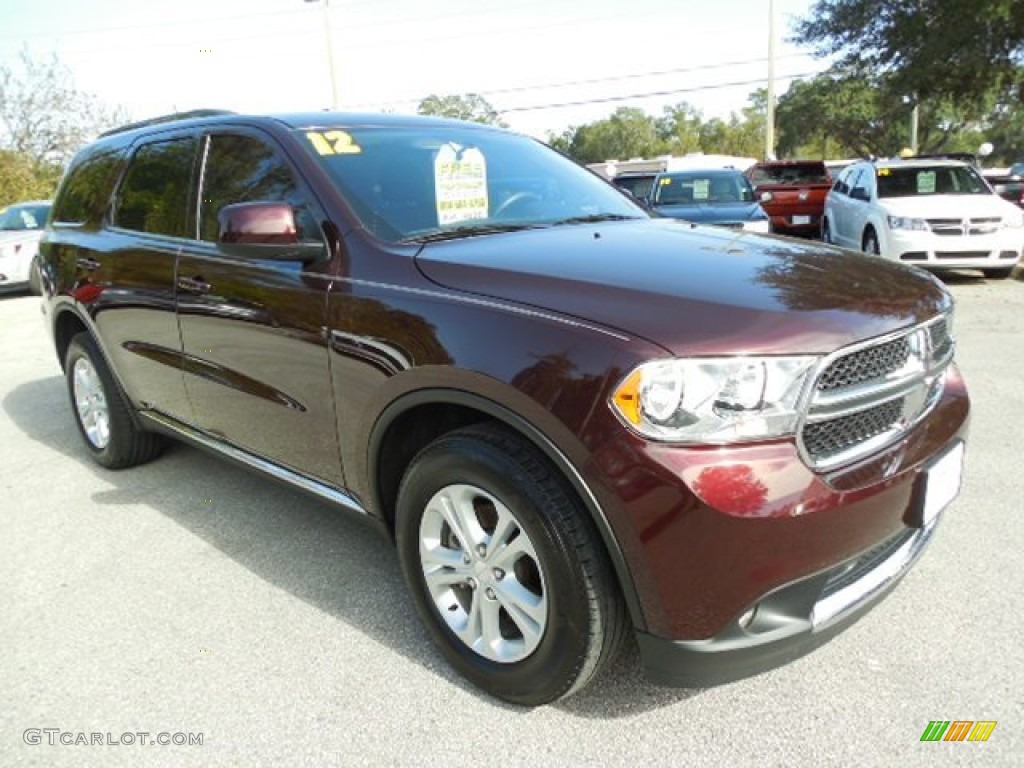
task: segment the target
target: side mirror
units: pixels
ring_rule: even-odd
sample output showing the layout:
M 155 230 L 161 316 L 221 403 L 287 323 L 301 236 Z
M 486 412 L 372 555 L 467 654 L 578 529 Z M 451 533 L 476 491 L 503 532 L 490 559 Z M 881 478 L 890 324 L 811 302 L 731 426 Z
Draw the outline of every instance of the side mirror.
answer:
M 223 252 L 236 257 L 245 258 L 309 262 L 326 256 L 326 248 L 322 242 L 299 242 L 293 208 L 286 202 L 251 202 L 234 204 L 223 207 L 218 213 L 218 245 Z
M 854 187 L 850 192 L 850 197 L 853 199 L 868 202 L 870 199 L 867 189 L 863 187 Z

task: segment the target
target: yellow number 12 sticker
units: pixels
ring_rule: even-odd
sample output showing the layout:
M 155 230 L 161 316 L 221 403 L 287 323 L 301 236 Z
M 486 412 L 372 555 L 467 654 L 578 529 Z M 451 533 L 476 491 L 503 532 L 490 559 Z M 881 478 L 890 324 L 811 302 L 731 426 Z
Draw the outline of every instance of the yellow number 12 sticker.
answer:
M 356 154 L 361 153 L 362 149 L 347 132 L 339 130 L 332 130 L 325 132 L 308 131 L 306 135 L 317 153 L 321 155 L 348 154 Z

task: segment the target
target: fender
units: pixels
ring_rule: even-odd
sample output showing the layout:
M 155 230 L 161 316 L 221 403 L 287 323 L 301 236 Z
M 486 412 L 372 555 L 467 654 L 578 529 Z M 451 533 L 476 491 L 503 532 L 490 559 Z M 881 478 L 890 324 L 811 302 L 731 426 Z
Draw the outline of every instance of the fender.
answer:
M 615 574 L 635 627 L 642 630 L 646 625 L 631 571 L 606 514 L 580 472 L 562 449 L 546 434 L 520 414 L 488 398 L 462 390 L 443 388 L 427 388 L 410 392 L 391 402 L 381 413 L 374 424 L 367 443 L 367 467 L 368 491 L 372 509 L 382 510 L 380 494 L 377 481 L 382 440 L 391 424 L 405 412 L 420 405 L 450 404 L 467 407 L 485 414 L 509 426 L 525 437 L 553 463 L 570 483 L 583 503 L 598 531 L 611 560 Z

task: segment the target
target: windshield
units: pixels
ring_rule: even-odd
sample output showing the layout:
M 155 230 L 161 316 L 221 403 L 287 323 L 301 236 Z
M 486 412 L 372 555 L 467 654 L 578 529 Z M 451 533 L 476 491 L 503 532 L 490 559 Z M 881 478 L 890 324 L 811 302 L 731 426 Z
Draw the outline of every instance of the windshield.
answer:
M 938 166 L 930 167 L 915 166 L 911 167 L 891 168 L 883 167 L 877 169 L 878 191 L 879 198 L 924 196 L 940 194 L 945 195 L 991 194 L 991 190 L 982 178 L 973 168 L 965 166 Z
M 299 131 L 299 140 L 306 145 L 351 206 L 365 228 L 385 240 L 431 239 L 593 221 L 648 217 L 647 213 L 611 186 L 548 147 L 532 139 L 499 131 L 454 125 L 321 127 Z
M 751 180 L 754 185 L 769 184 L 793 184 L 826 183 L 830 180 L 824 163 L 818 162 L 814 163 L 791 163 L 779 165 L 757 165 L 750 172 Z
M 657 205 L 678 205 L 723 204 L 753 201 L 753 191 L 745 177 L 736 170 L 715 170 L 665 174 L 659 177 L 655 185 L 653 202 Z
M 23 205 L 13 206 L 0 210 L 0 230 L 30 230 L 41 229 L 45 226 L 50 206 L 46 204 L 37 204 L 33 205 Z

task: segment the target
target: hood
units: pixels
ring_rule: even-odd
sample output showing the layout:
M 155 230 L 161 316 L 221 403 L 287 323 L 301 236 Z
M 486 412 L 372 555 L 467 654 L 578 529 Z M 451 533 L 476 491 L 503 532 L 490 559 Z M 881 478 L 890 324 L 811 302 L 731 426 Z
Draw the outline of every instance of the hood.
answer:
M 655 210 L 663 216 L 672 218 L 683 219 L 687 221 L 708 224 L 741 224 L 748 221 L 767 218 L 758 201 L 751 202 L 719 203 L 709 204 L 705 203 L 680 205 L 654 205 Z
M 448 288 L 552 311 L 646 338 L 677 355 L 774 354 L 828 353 L 839 347 L 934 317 L 952 304 L 938 280 L 915 268 L 817 244 L 695 225 L 667 219 L 646 219 L 489 235 L 425 244 L 415 259 L 427 278 Z
M 893 215 L 926 219 L 943 218 L 971 218 L 1016 215 L 1018 208 L 994 194 L 979 194 L 977 195 L 937 195 L 890 198 L 882 198 L 879 202 L 886 211 Z

